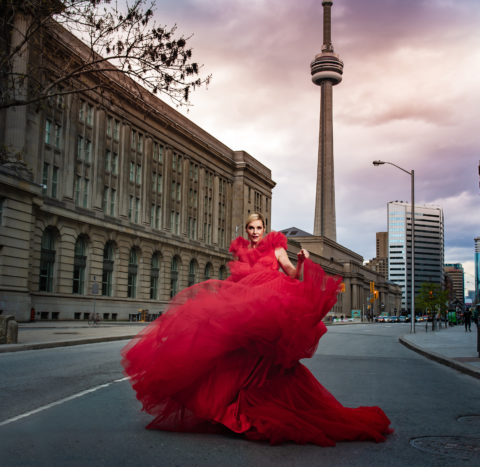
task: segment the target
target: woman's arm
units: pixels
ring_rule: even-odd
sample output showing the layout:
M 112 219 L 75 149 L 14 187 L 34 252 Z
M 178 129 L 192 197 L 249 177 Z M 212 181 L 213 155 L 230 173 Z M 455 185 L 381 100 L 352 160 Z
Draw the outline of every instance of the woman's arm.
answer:
M 280 265 L 283 270 L 289 277 L 294 278 L 299 278 L 303 271 L 303 265 L 304 259 L 309 257 L 308 251 L 302 248 L 297 255 L 297 267 L 295 268 L 289 259 L 285 249 L 283 248 L 276 248 L 275 253 L 276 257 Z

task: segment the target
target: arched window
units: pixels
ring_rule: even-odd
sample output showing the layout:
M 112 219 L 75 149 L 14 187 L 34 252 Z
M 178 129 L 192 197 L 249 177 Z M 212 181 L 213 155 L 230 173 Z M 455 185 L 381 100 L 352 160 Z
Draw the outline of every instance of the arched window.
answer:
M 131 248 L 129 257 L 128 272 L 128 283 L 127 294 L 128 298 L 136 298 L 137 273 L 138 271 L 138 256 L 136 248 Z
M 84 294 L 85 271 L 86 267 L 86 250 L 87 244 L 86 240 L 83 236 L 79 236 L 75 244 L 74 255 L 74 265 L 73 278 L 72 293 L 77 294 Z
M 212 276 L 213 271 L 213 267 L 211 263 L 210 262 L 206 264 L 205 269 L 204 276 L 205 274 L 205 280 L 209 280 Z
M 111 240 L 105 244 L 103 256 L 103 261 L 102 284 L 102 296 L 112 296 L 113 271 L 114 267 L 114 244 Z
M 39 277 L 39 291 L 53 292 L 53 278 L 55 259 L 55 233 L 53 229 L 47 228 L 42 235 L 41 246 L 40 272 Z
M 179 257 L 175 255 L 172 259 L 171 266 L 171 282 L 170 293 L 170 297 L 174 297 L 177 294 L 178 290 L 178 279 L 179 261 Z
M 150 299 L 158 299 L 158 291 L 159 271 L 159 263 L 160 265 L 159 257 L 159 253 L 155 253 L 152 255 L 151 264 L 150 287 Z
M 197 262 L 194 258 L 190 262 L 189 266 L 188 285 L 189 287 L 195 284 L 196 282 Z
M 222 280 L 226 279 L 227 275 L 227 271 L 225 266 L 223 265 L 222 265 L 219 270 L 219 279 Z

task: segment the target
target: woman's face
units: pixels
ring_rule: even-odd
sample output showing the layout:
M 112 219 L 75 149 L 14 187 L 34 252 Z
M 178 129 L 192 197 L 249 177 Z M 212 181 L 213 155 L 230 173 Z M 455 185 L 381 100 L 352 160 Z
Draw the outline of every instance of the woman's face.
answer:
M 263 224 L 261 220 L 254 220 L 248 224 L 246 230 L 250 244 L 254 247 L 258 244 L 263 237 L 265 230 Z

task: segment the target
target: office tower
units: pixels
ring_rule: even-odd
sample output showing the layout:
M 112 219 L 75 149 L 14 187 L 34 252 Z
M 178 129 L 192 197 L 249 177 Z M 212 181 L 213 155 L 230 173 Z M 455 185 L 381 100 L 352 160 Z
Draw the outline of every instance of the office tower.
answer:
M 415 247 L 414 251 L 415 277 L 415 294 L 424 282 L 436 283 L 442 285 L 444 274 L 443 268 L 444 260 L 444 225 L 443 212 L 440 207 L 415 205 Z M 388 202 L 388 253 L 389 279 L 399 285 L 402 290 L 402 308 L 410 311 L 411 305 L 411 204 L 404 202 Z
M 372 259 L 367 263 L 365 265 L 367 268 L 378 273 L 388 281 L 388 232 L 376 232 L 376 257 Z
M 377 258 L 381 258 L 388 257 L 388 232 L 377 232 L 376 235 L 376 256 Z
M 451 282 L 450 300 L 455 300 L 463 304 L 465 301 L 464 274 L 464 270 L 462 264 L 456 263 L 454 264 L 445 264 L 444 269 L 444 273 L 450 278 Z
M 476 237 L 474 240 L 475 244 L 475 298 L 474 303 L 480 303 L 480 237 Z

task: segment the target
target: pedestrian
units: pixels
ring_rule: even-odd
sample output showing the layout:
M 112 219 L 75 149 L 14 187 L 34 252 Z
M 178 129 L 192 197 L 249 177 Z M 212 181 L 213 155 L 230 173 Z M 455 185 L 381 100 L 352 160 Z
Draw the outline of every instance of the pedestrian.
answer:
M 238 236 L 229 247 L 235 259 L 229 265 L 231 274 L 227 280 L 209 280 L 185 289 L 174 298 L 166 312 L 148 327 L 123 350 L 123 365 L 144 410 L 156 417 L 147 428 L 175 431 L 209 432 L 229 430 L 252 440 L 265 440 L 275 444 L 292 441 L 300 444 L 309 443 L 325 446 L 335 445 L 336 441 L 359 440 L 384 441 L 385 435 L 391 432 L 389 419 L 379 407 L 346 408 L 341 405 L 299 360 L 313 356 L 319 339 L 326 331 L 323 318 L 336 302 L 341 278 L 328 277 L 320 266 L 312 262 L 307 251 L 302 248 L 298 254 L 296 268 L 290 261 L 286 252 L 287 240 L 283 234 L 275 232 L 265 235 L 265 222 L 262 214 L 254 213 L 247 218 L 246 231 L 248 240 Z
M 468 329 L 469 332 L 471 332 L 471 320 L 472 314 L 469 308 L 464 311 L 464 316 L 463 314 L 464 319 L 465 331 L 466 333 Z

